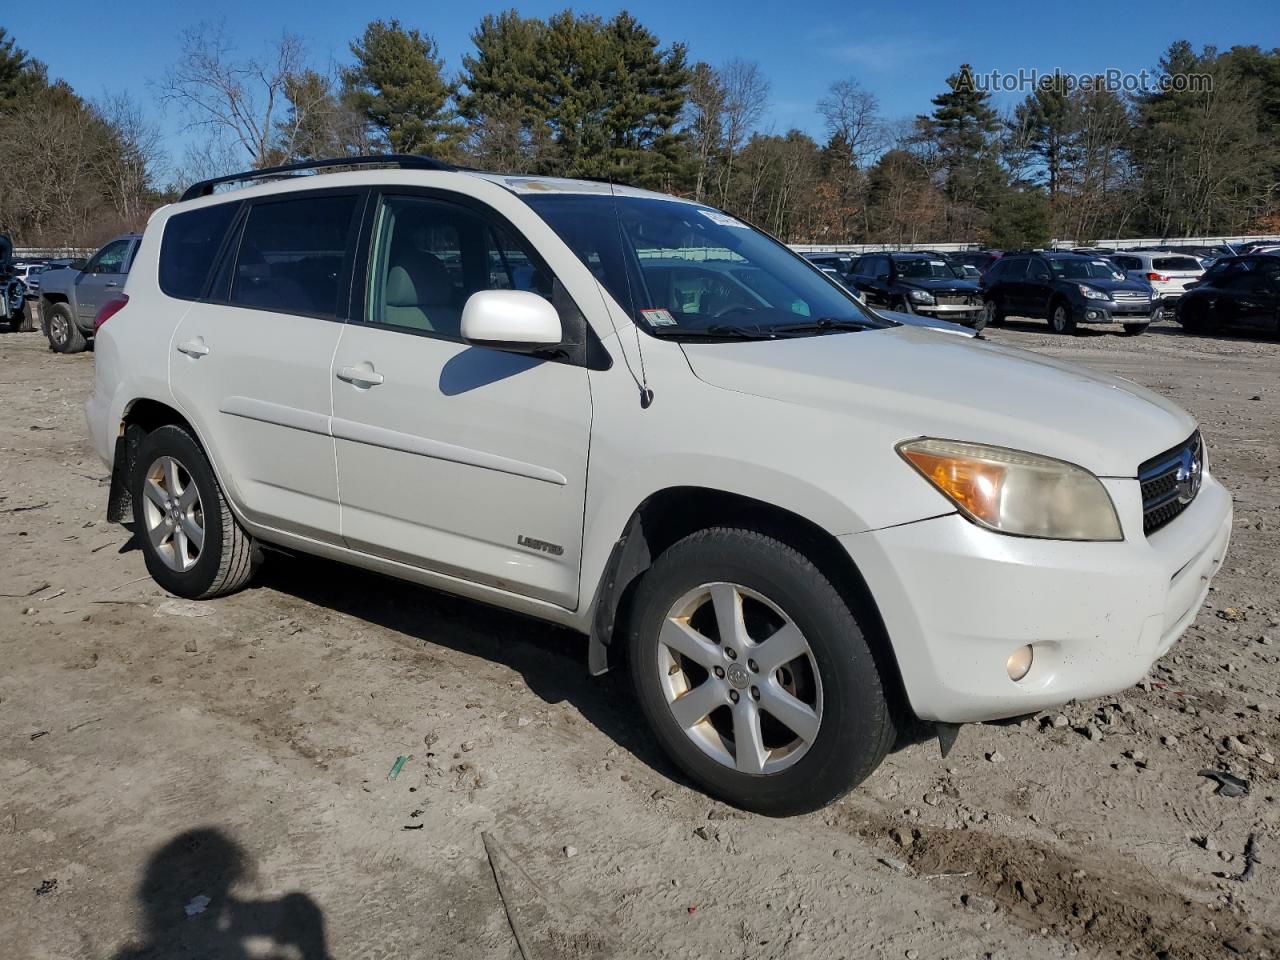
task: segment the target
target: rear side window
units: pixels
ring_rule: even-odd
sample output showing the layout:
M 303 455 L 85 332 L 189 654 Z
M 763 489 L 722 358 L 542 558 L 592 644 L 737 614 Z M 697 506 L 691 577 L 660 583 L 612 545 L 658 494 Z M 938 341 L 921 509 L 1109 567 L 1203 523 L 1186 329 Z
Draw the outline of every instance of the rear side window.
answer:
M 249 211 L 240 242 L 229 301 L 238 306 L 327 318 L 338 316 L 340 280 L 349 262 L 348 252 L 358 197 L 354 194 L 317 196 L 257 203 Z
M 1157 271 L 1198 271 L 1202 268 L 1199 261 L 1191 257 L 1166 257 L 1153 260 L 1153 269 Z
M 176 215 L 170 218 L 165 226 L 160 249 L 158 269 L 160 289 L 168 296 L 185 300 L 194 300 L 203 296 L 210 271 L 238 205 L 234 203 L 224 203 Z

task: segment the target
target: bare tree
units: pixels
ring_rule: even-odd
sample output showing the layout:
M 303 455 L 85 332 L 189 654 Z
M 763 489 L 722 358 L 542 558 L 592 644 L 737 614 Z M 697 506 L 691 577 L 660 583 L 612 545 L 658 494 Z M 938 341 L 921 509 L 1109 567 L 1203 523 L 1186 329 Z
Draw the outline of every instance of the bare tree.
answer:
M 755 128 L 768 105 L 770 84 L 756 62 L 734 59 L 725 64 L 717 73 L 724 92 L 722 131 L 722 148 L 726 159 L 719 177 L 718 189 L 721 207 L 726 205 L 731 191 L 734 160 Z
M 855 78 L 832 82 L 827 96 L 818 101 L 818 111 L 824 118 L 831 145 L 844 153 L 850 165 L 861 167 L 884 147 L 884 132 L 880 117 L 879 102 L 875 95 L 863 89 Z
M 278 143 L 277 115 L 285 109 L 289 80 L 302 72 L 306 53 L 300 37 L 286 32 L 272 45 L 266 58 L 237 59 L 234 42 L 228 37 L 224 23 L 203 24 L 183 32 L 180 55 L 158 86 L 163 103 L 176 105 L 186 116 L 188 128 L 203 128 L 221 131 L 225 137 L 243 149 L 255 167 L 267 166 L 280 155 L 293 153 L 293 142 Z
M 116 142 L 90 156 L 92 169 L 101 181 L 121 223 L 127 229 L 139 229 L 144 223 L 150 209 L 150 186 L 165 158 L 159 129 L 146 115 L 140 104 L 126 92 L 103 97 L 91 107 L 105 125 L 107 135 Z
M 695 160 L 694 199 L 701 203 L 705 199 L 712 166 L 722 149 L 724 118 L 726 103 L 726 91 L 717 71 L 705 62 L 699 62 L 692 68 L 685 109 L 684 124 L 692 147 Z

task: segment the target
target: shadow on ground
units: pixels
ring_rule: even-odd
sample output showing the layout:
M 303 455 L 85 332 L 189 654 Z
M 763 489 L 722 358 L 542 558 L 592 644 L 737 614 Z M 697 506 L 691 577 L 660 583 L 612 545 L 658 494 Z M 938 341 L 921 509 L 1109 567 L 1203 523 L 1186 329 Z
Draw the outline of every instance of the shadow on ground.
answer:
M 293 892 L 276 899 L 240 899 L 235 890 L 253 877 L 254 865 L 247 852 L 233 838 L 214 828 L 197 828 L 178 835 L 151 854 L 135 894 L 141 909 L 141 942 L 128 945 L 115 955 L 114 960 L 175 960 L 198 957 L 204 960 L 243 960 L 262 955 L 263 940 L 271 941 L 274 957 L 280 948 L 291 948 L 290 954 L 306 960 L 325 960 L 329 958 L 323 912 L 307 894 Z
M 587 667 L 587 638 L 584 634 L 475 602 L 316 557 L 269 555 L 254 584 L 283 592 L 312 604 L 404 634 L 425 645 L 433 645 L 484 658 L 520 673 L 530 691 L 548 704 L 571 703 L 587 721 L 661 775 L 687 785 L 687 781 L 658 748 L 637 705 L 626 670 L 621 665 L 602 677 L 591 677 Z

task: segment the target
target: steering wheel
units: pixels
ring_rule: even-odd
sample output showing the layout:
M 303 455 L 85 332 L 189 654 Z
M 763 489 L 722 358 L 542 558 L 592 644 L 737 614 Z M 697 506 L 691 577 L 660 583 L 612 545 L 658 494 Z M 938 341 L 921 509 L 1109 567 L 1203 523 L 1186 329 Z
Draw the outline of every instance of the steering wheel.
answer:
M 751 312 L 750 308 L 744 305 L 736 304 L 724 308 L 711 314 L 714 319 L 722 319 L 737 313 L 747 313 Z

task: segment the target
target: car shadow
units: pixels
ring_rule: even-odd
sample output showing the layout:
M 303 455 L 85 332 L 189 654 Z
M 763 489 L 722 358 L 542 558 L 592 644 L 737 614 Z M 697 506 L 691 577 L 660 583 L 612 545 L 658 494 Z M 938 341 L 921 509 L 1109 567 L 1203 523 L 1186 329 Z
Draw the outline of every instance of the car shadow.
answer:
M 518 672 L 532 693 L 547 704 L 571 703 L 592 725 L 659 774 L 687 786 L 693 786 L 660 751 L 636 702 L 625 667 L 620 665 L 601 677 L 590 677 L 587 666 L 587 637 L 575 631 L 470 600 L 317 557 L 305 556 L 270 556 L 257 577 L 256 586 L 277 590 L 312 604 L 398 632 L 422 645 L 433 645 L 480 657 Z
M 142 942 L 130 943 L 114 955 L 114 960 L 174 960 L 197 957 L 207 960 L 242 960 L 265 955 L 261 950 L 264 939 L 271 942 L 273 956 L 298 956 L 306 960 L 329 960 L 324 915 L 314 900 L 304 893 L 290 892 L 276 899 L 255 900 L 238 897 L 237 888 L 253 878 L 255 865 L 243 847 L 220 829 L 204 827 L 183 832 L 155 850 L 148 859 L 135 894 L 140 909 Z

